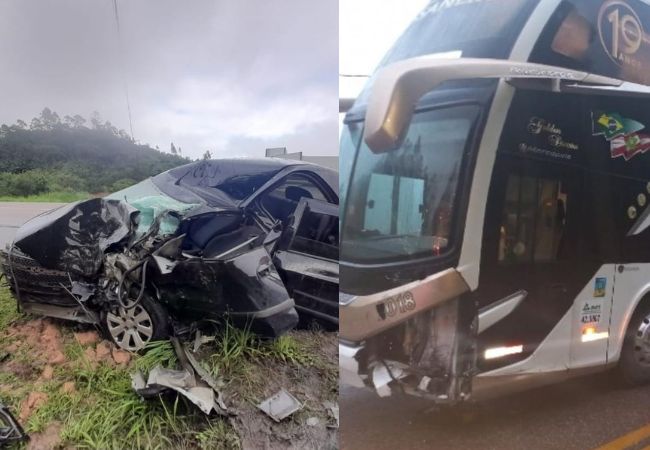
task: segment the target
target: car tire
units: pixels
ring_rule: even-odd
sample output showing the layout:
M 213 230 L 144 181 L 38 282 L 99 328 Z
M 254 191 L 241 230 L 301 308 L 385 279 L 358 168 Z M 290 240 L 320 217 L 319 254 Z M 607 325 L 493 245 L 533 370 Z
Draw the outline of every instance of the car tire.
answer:
M 628 326 L 624 340 L 618 367 L 623 382 L 628 385 L 635 386 L 650 383 L 650 304 L 646 304 L 637 309 L 632 317 Z
M 129 309 L 120 306 L 108 311 L 104 311 L 101 316 L 101 324 L 107 338 L 116 344 L 120 349 L 132 352 L 138 352 L 143 351 L 149 342 L 163 340 L 169 338 L 170 322 L 169 315 L 163 306 L 145 294 L 137 306 Z M 126 304 L 133 304 L 130 299 Z

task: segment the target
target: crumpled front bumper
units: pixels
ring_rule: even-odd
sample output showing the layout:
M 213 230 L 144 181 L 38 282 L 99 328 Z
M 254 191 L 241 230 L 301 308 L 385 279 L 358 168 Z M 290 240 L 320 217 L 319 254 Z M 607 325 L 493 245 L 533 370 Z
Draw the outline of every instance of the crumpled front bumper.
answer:
M 393 388 L 397 382 L 409 374 L 409 369 L 407 365 L 394 361 L 386 360 L 378 361 L 374 361 L 367 367 L 361 367 L 360 358 L 364 350 L 364 346 L 344 343 L 339 343 L 339 373 L 340 381 L 345 385 L 361 388 L 368 387 L 374 389 L 378 396 L 383 397 L 387 397 L 393 394 Z

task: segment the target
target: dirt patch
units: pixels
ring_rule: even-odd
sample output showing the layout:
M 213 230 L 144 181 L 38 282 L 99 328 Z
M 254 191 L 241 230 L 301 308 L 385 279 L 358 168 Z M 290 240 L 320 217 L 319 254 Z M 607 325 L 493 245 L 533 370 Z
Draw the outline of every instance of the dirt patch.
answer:
M 43 319 L 35 319 L 22 323 L 18 323 L 8 328 L 5 334 L 9 337 L 18 337 L 23 339 L 28 346 L 35 346 L 39 341 L 43 325 Z
M 119 349 L 111 342 L 105 340 L 98 343 L 95 347 L 91 346 L 85 348 L 83 353 L 86 360 L 90 363 L 92 367 L 96 367 L 100 363 L 107 364 L 114 366 L 127 367 L 133 357 L 130 353 Z
M 100 341 L 96 346 L 95 350 L 96 360 L 99 361 L 108 361 L 111 357 L 111 344 L 107 341 Z
M 115 347 L 112 348 L 111 354 L 114 362 L 119 365 L 126 366 L 130 362 L 131 358 L 131 354 L 125 351 L 120 350 Z
M 62 337 L 57 325 L 47 319 L 36 319 L 21 323 L 15 324 L 7 330 L 6 336 L 17 339 L 12 344 L 14 351 L 27 346 L 33 356 L 34 360 L 39 360 L 51 364 L 61 364 L 67 361 L 63 351 L 63 344 Z
M 43 346 L 41 351 L 48 355 L 48 362 L 51 364 L 60 364 L 66 361 L 65 355 L 63 353 L 63 345 L 58 327 L 49 321 L 44 321 L 44 324 L 40 338 L 40 344 Z
M 93 368 L 97 366 L 97 358 L 96 353 L 94 348 L 90 347 L 89 347 L 84 350 L 84 357 L 85 359 Z
M 63 384 L 61 388 L 61 392 L 66 394 L 70 394 L 76 391 L 76 387 L 75 382 L 71 381 L 70 381 L 63 383 Z
M 40 377 L 43 380 L 51 380 L 53 377 L 54 371 L 53 366 L 49 365 L 46 365 L 43 370 Z
M 60 436 L 62 428 L 62 424 L 58 422 L 51 422 L 41 433 L 35 433 L 31 435 L 27 445 L 26 450 L 53 450 L 60 447 L 62 443 L 61 437 Z
M 286 449 L 302 449 L 307 448 L 334 449 L 338 448 L 338 429 L 329 407 L 338 401 L 338 385 L 336 381 L 338 370 L 338 338 L 336 333 L 324 333 L 294 332 L 296 337 L 313 345 L 317 359 L 313 364 L 305 366 L 288 364 L 278 361 L 271 362 L 267 361 L 259 362 L 256 369 L 267 375 L 261 395 L 253 401 L 235 400 L 238 415 L 230 420 L 240 437 L 243 448 Z M 279 423 L 264 414 L 256 405 L 282 388 L 286 389 L 302 403 L 302 409 Z M 245 386 L 232 386 L 237 390 Z
M 19 416 L 20 420 L 24 423 L 31 415 L 31 414 L 47 401 L 48 397 L 46 393 L 40 392 L 30 392 L 28 397 L 22 404 Z
M 92 330 L 88 331 L 73 333 L 76 340 L 80 345 L 84 346 L 92 344 L 95 344 L 100 341 L 100 335 L 95 331 Z
M 12 359 L 1 365 L 0 366 L 0 371 L 6 373 L 12 374 L 21 379 L 25 380 L 29 380 L 33 379 L 37 371 L 37 369 L 28 362 Z

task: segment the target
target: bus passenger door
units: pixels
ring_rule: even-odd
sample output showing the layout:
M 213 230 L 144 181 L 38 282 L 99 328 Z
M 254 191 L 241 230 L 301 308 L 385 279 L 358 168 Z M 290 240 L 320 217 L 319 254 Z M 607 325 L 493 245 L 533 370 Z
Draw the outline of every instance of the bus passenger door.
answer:
M 521 300 L 516 308 L 507 316 L 487 329 L 480 327 L 478 365 L 481 372 L 495 371 L 499 374 L 561 370 L 570 365 L 571 315 L 574 301 L 593 274 L 580 263 L 577 246 L 581 220 L 581 173 L 575 169 L 556 163 L 500 154 L 497 160 L 487 207 L 479 288 L 476 293 L 480 309 L 485 310 L 501 301 L 518 296 Z

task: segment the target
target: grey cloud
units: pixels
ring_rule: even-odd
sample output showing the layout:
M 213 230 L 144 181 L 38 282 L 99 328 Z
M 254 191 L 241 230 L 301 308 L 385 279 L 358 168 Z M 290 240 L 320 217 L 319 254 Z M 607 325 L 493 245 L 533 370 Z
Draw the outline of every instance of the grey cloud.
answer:
M 0 74 L 0 123 L 14 122 L 17 118 L 30 119 L 46 105 L 62 114 L 80 113 L 88 117 L 94 109 L 120 128 L 129 129 L 122 85 L 121 53 L 125 58 L 132 107 L 135 138 L 166 149 L 172 140 L 191 156 L 199 156 L 208 148 L 215 154 L 235 154 L 262 155 L 266 146 L 285 145 L 291 150 L 315 154 L 333 154 L 337 153 L 338 43 L 338 2 L 293 0 L 200 1 L 184 2 L 165 0 L 118 0 L 124 51 L 119 53 L 111 0 L 4 0 L 0 5 L 0 52 L 3 56 L 3 70 Z

